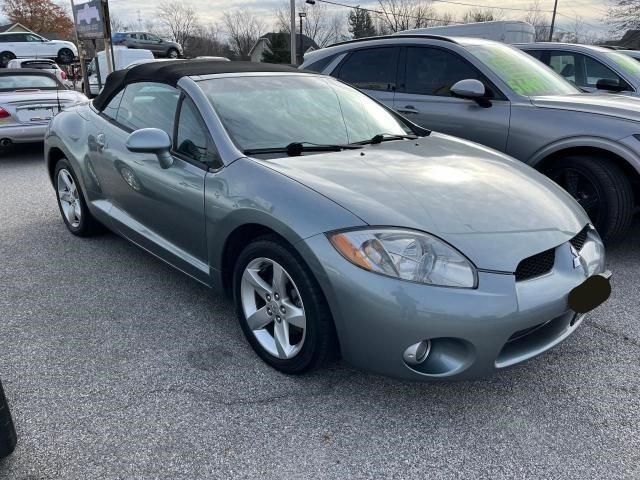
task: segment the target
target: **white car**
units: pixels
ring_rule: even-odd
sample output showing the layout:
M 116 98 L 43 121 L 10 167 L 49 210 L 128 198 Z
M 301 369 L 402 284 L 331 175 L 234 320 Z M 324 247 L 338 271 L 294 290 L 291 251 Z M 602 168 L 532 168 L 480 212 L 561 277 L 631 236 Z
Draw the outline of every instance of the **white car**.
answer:
M 73 83 L 68 79 L 65 71 L 51 59 L 35 59 L 32 58 L 28 59 L 16 59 L 12 60 L 7 64 L 7 68 L 12 69 L 19 68 L 42 69 L 54 74 L 66 87 L 73 88 Z
M 61 64 L 67 64 L 72 62 L 78 55 L 77 47 L 72 42 L 57 40 L 49 40 L 37 34 L 28 32 L 11 32 L 7 33 L 0 33 L 0 66 L 5 67 L 12 59 L 21 58 L 42 58 L 55 59 Z

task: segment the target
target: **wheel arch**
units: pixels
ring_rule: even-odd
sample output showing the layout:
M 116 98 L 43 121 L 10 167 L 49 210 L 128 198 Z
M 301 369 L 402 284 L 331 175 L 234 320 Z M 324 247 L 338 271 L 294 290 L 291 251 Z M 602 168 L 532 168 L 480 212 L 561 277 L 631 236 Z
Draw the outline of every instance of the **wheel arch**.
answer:
M 631 180 L 636 199 L 636 203 L 640 202 L 640 157 L 628 148 L 626 146 L 603 139 L 586 139 L 575 139 L 563 140 L 547 146 L 537 152 L 527 163 L 538 170 L 543 171 L 555 160 L 569 156 L 582 155 L 590 155 L 608 159 L 619 167 Z

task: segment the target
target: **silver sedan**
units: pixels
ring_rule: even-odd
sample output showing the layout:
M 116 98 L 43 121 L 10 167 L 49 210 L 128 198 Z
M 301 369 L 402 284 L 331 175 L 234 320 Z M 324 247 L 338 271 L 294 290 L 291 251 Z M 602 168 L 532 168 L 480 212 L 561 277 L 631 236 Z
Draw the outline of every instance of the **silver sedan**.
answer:
M 362 93 L 334 79 L 279 66 L 232 62 L 154 62 L 112 74 L 99 98 L 54 117 L 46 137 L 47 166 L 65 224 L 72 234 L 86 236 L 104 225 L 216 291 L 234 296 L 241 328 L 257 354 L 272 367 L 292 375 L 313 369 L 340 354 L 355 366 L 392 376 L 423 380 L 481 377 L 539 355 L 571 335 L 585 319 L 584 314 L 606 300 L 610 290 L 602 241 L 578 203 L 552 181 L 510 157 L 466 141 L 420 128 Z
M 52 74 L 39 69 L 18 68 L 20 69 L 6 69 L 0 70 L 0 148 L 7 147 L 14 143 L 38 142 L 43 140 L 45 131 L 51 118 L 63 109 L 89 100 L 83 94 L 68 89 Z

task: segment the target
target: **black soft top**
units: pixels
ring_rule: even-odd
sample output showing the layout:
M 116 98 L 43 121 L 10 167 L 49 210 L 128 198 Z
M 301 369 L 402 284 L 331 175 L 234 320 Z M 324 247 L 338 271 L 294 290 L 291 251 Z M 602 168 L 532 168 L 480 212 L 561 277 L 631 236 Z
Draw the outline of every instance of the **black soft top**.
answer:
M 182 60 L 155 62 L 151 62 L 138 65 L 130 69 L 120 70 L 114 72 L 108 76 L 103 90 L 93 101 L 94 107 L 101 111 L 106 107 L 111 98 L 125 86 L 129 84 L 141 82 L 153 82 L 164 83 L 175 87 L 181 77 L 214 74 L 262 72 L 277 72 L 300 73 L 298 69 L 284 65 L 250 62 L 223 61 L 206 59 L 195 59 L 193 60 Z

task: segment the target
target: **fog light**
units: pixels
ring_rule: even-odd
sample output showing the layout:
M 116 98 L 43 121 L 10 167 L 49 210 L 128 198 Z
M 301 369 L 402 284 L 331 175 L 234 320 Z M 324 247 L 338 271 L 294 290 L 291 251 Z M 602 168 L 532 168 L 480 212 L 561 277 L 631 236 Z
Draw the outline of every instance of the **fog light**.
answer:
M 420 364 L 425 361 L 429 354 L 431 349 L 431 344 L 430 340 L 424 340 L 411 346 L 406 349 L 403 355 L 405 362 L 411 365 L 416 365 Z

